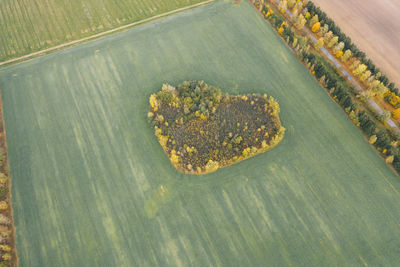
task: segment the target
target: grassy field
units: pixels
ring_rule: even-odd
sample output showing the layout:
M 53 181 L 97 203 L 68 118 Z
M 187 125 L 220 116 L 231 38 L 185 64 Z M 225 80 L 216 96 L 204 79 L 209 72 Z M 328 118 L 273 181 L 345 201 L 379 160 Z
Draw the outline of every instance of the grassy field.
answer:
M 101 1 L 95 0 L 85 0 L 81 1 L 67 0 L 51 0 L 47 1 L 41 0 L 37 1 L 29 0 L 5 0 L 0 2 L 0 62 L 9 59 L 25 55 L 40 50 L 75 40 L 150 17 L 185 6 L 201 2 L 203 0 L 117 0 L 119 1 L 105 0 Z
M 88 44 L 0 70 L 0 85 L 3 97 L 13 188 L 13 195 L 18 251 L 21 266 L 345 266 L 396 266 L 400 250 L 400 181 L 364 140 L 362 135 L 252 7 L 245 0 L 239 7 L 223 1 L 166 18 Z M 280 102 L 282 123 L 287 129 L 284 140 L 274 149 L 235 165 L 204 176 L 185 175 L 178 172 L 169 162 L 147 122 L 148 98 L 166 82 L 176 84 L 187 79 L 202 79 L 233 94 L 254 92 L 271 94 Z

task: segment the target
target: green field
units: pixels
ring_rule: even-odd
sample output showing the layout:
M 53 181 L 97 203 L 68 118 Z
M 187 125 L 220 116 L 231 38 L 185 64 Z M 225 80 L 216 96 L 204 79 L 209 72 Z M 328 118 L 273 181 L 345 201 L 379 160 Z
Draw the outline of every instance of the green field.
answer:
M 93 42 L 21 64 L 1 69 L 0 82 L 3 97 L 11 171 L 18 254 L 21 266 L 339 266 L 397 266 L 400 252 L 400 181 L 347 118 L 344 112 L 335 104 L 268 25 L 246 1 L 237 6 L 222 1 L 172 16 Z M 176 85 L 188 79 L 203 80 L 233 94 L 254 92 L 271 94 L 280 102 L 282 123 L 287 130 L 283 141 L 275 148 L 255 157 L 205 176 L 184 175 L 177 171 L 169 162 L 147 122 L 148 98 L 166 82 Z
M 41 0 L 2 0 L 0 3 L 0 62 L 8 59 L 13 58 L 75 40 L 137 21 L 179 8 L 204 1 L 204 0 L 107 0 L 100 1 L 98 0 L 51 0 L 47 1 Z

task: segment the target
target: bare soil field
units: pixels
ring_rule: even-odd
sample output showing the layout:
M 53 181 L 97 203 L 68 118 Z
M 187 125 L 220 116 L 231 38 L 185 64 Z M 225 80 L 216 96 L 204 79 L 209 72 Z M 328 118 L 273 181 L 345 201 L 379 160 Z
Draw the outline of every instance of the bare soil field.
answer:
M 350 37 L 357 46 L 366 53 L 368 57 L 372 60 L 391 81 L 396 83 L 398 88 L 400 85 L 400 75 L 399 71 L 400 67 L 400 3 L 398 0 L 382 0 L 378 1 L 370 0 L 357 1 L 339 0 L 334 1 L 328 0 L 313 0 L 314 3 L 320 7 L 330 17 L 339 25 L 343 32 Z

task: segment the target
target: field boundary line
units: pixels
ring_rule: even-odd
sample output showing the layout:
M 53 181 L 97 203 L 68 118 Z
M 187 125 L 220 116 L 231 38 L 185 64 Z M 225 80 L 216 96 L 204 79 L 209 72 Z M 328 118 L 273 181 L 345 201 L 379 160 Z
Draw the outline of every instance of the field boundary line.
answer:
M 184 11 L 190 9 L 208 4 L 216 0 L 208 0 L 199 3 L 184 7 L 173 10 L 160 14 L 138 21 L 125 25 L 93 35 L 83 38 L 69 42 L 35 52 L 16 58 L 0 62 L 0 66 L 8 64 L 33 57 L 39 55 L 49 52 L 53 51 L 76 44 L 94 39 L 122 30 L 141 24 L 160 18 Z
M 3 172 L 8 178 L 8 184 L 7 188 L 8 190 L 7 194 L 6 201 L 8 201 L 9 209 L 9 214 L 8 216 L 11 222 L 10 231 L 11 229 L 11 245 L 12 249 L 11 254 L 12 254 L 12 258 L 10 262 L 10 266 L 18 267 L 19 266 L 17 249 L 16 244 L 16 230 L 15 226 L 13 206 L 12 197 L 12 183 L 9 166 L 9 158 L 8 153 L 7 138 L 5 124 L 3 109 L 2 95 L 0 90 L 0 118 L 3 136 L 0 137 L 4 139 L 2 143 L 0 139 L 0 146 L 2 146 L 5 151 L 2 152 L 5 154 L 5 159 L 3 162 L 3 168 L 5 164 L 7 170 Z M 10 240 L 6 244 L 10 245 Z

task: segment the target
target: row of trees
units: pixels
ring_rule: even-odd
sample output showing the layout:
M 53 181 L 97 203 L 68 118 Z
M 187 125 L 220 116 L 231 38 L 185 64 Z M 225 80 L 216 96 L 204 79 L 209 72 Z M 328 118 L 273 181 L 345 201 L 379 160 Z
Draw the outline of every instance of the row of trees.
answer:
M 335 53 L 338 56 L 344 56 L 343 60 L 346 61 L 353 55 L 357 58 L 356 65 L 366 69 L 364 69 L 364 73 L 365 80 L 371 77 L 381 83 L 381 88 L 385 87 L 400 96 L 399 88 L 395 88 L 395 84 L 389 81 L 389 79 L 383 74 L 380 71 L 371 60 L 367 58 L 365 53 L 358 48 L 351 40 L 348 36 L 341 32 L 340 28 L 336 25 L 334 21 L 327 16 L 319 7 L 315 6 L 313 2 L 309 1 L 306 5 L 307 11 L 310 17 L 309 25 L 313 32 L 320 30 L 325 40 L 329 40 L 328 46 L 329 48 L 337 44 L 341 44 Z M 373 83 L 376 87 L 377 82 Z M 304 19 L 300 18 L 301 22 Z
M 351 90 L 345 83 L 341 82 L 341 77 L 336 73 L 329 69 L 328 64 L 325 60 L 311 53 L 302 52 L 299 56 L 301 59 L 325 88 L 330 92 L 332 96 L 345 110 L 351 119 L 369 138 L 369 142 L 375 146 L 377 150 L 383 154 L 388 164 L 392 164 L 398 173 L 400 173 L 400 151 L 398 147 L 398 137 L 392 134 L 385 128 L 380 129 L 375 121 L 375 119 L 364 110 L 359 110 L 358 104 L 353 100 Z
M 336 73 L 331 68 L 325 60 L 319 57 L 312 53 L 302 52 L 299 55 L 300 58 L 312 72 L 317 79 L 326 88 L 330 91 L 332 95 L 338 102 L 347 112 L 351 112 L 357 110 L 357 104 L 353 102 L 351 94 L 350 89 L 344 85 L 342 78 Z
M 5 137 L 3 132 L 1 128 L 0 135 L 0 266 L 11 266 L 13 258 L 12 244 L 14 243 L 13 234 L 13 228 L 11 214 L 12 216 L 11 209 L 9 186 L 10 180 L 8 176 L 8 165 L 6 153 L 3 151 L 6 151 L 5 142 Z M 0 125 L 3 119 L 4 118 L 0 118 Z
M 364 110 L 360 110 L 359 104 L 354 100 L 354 89 L 349 86 L 339 74 L 336 69 L 332 66 L 323 58 L 309 52 L 309 45 L 306 37 L 297 36 L 287 25 L 283 17 L 279 14 L 275 14 L 271 8 L 263 6 L 262 12 L 281 36 L 282 35 L 286 42 L 294 48 L 300 58 L 310 70 L 323 87 L 327 89 L 335 101 L 345 109 L 353 123 L 359 127 L 369 138 L 369 142 L 375 146 L 377 150 L 381 152 L 388 164 L 392 164 L 396 170 L 400 175 L 400 150 L 398 146 L 398 137 L 385 128 L 380 128 L 377 124 L 375 119 L 385 120 L 387 114 L 372 116 Z M 313 15 L 296 11 L 299 6 L 302 11 L 302 6 L 301 1 L 296 3 L 291 7 L 291 1 L 283 1 L 279 7 L 280 13 L 284 14 L 287 8 L 291 8 L 292 16 L 296 19 L 294 25 L 298 29 L 303 28 L 307 23 L 311 30 L 317 33 L 319 37 L 316 47 L 325 45 L 335 53 L 336 57 L 345 62 L 353 59 L 351 66 L 353 72 L 360 80 L 369 85 L 368 87 L 371 94 L 383 94 L 387 89 L 385 84 L 386 78 L 380 79 L 380 73 L 373 74 L 369 67 L 369 62 L 364 62 L 354 57 L 353 52 L 360 56 L 355 49 L 353 51 L 351 41 L 341 33 L 339 28 L 323 13 L 318 9 L 317 13 L 313 8 L 308 9 L 313 13 Z M 394 86 L 392 85 L 388 88 L 393 91 Z M 310 8 L 310 3 L 306 5 Z M 328 20 L 329 23 L 323 23 Z
M 331 31 L 332 23 L 327 23 L 319 17 L 320 11 L 316 15 L 314 11 L 312 15 L 307 11 L 308 25 L 312 32 L 316 33 L 320 37 L 315 44 L 315 48 L 318 50 L 324 45 L 332 51 L 335 56 L 343 62 L 349 62 L 354 75 L 368 88 L 367 96 L 381 96 L 390 90 L 381 80 L 382 76 L 380 72 L 376 72 L 376 69 L 370 70 L 370 63 L 364 64 L 363 60 L 352 55 L 357 55 L 357 52 L 352 50 L 352 48 L 345 48 L 350 46 L 348 45 L 349 39 L 343 34 L 339 30 L 339 35 L 336 35 L 338 31 Z M 327 17 L 323 13 L 324 20 Z M 333 29 L 337 28 L 334 24 Z M 392 85 L 393 89 L 394 91 L 394 85 Z M 308 6 L 310 6 L 309 2 Z M 316 9 L 310 8 L 314 10 Z

